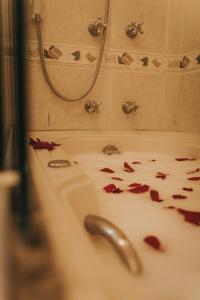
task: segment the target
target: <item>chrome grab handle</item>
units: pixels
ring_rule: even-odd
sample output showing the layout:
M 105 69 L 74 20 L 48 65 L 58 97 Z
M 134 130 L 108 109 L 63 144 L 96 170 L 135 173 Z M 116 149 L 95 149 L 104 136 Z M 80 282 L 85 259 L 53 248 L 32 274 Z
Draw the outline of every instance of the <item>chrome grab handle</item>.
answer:
M 101 217 L 93 215 L 88 215 L 85 219 L 85 227 L 90 234 L 102 236 L 112 244 L 129 270 L 129 271 L 133 273 L 140 274 L 142 271 L 142 265 L 136 251 L 133 247 L 131 243 L 124 233 L 115 225 L 109 221 Z

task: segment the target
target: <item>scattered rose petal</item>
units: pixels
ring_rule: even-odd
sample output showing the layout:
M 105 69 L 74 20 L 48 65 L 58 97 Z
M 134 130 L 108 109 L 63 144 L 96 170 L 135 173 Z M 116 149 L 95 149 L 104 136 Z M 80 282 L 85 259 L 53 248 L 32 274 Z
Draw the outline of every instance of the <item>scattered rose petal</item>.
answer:
M 114 171 L 109 168 L 104 168 L 100 170 L 101 172 L 114 173 L 116 173 Z
M 55 144 L 57 143 L 53 142 L 42 141 L 38 138 L 35 140 L 31 138 L 29 138 L 29 143 L 33 148 L 34 149 L 41 149 L 52 150 L 56 147 L 61 145 L 59 144 Z
M 133 183 L 128 186 L 130 187 L 138 187 L 142 185 L 139 183 Z
M 161 250 L 161 244 L 158 238 L 154 236 L 148 236 L 144 238 L 144 242 L 146 243 L 156 250 Z
M 157 172 L 156 178 L 158 178 L 164 180 L 166 179 L 169 174 L 168 174 L 161 172 Z
M 185 191 L 192 192 L 193 190 L 193 188 L 189 188 L 183 187 L 185 188 L 181 188 Z
M 187 211 L 187 210 L 182 209 L 178 209 L 178 212 L 181 214 L 185 217 L 185 221 L 188 222 L 192 223 L 196 225 L 200 225 L 200 212 Z
M 167 207 L 164 208 L 171 209 L 175 209 L 181 214 L 185 217 L 185 221 L 196 225 L 200 225 L 200 212 L 198 212 L 190 211 L 178 208 L 171 206 Z
M 122 181 L 124 180 L 118 177 L 111 177 L 111 179 L 121 181 Z
M 164 201 L 160 199 L 158 191 L 154 190 L 150 190 L 150 192 L 151 200 L 157 202 L 161 202 Z
M 176 161 L 194 161 L 197 159 L 193 158 L 187 158 L 183 157 L 185 158 L 175 158 Z
M 199 181 L 200 179 L 200 177 L 191 177 L 189 178 L 188 179 L 188 180 L 193 181 Z
M 134 169 L 126 162 L 124 162 L 124 171 L 129 172 L 134 172 Z
M 133 188 L 128 190 L 129 192 L 136 193 L 144 193 L 149 191 L 149 186 L 147 185 L 141 185 L 137 187 L 135 187 Z
M 164 180 L 168 177 L 165 175 L 157 175 L 156 178 L 158 178 Z
M 179 194 L 175 194 L 171 196 L 175 199 L 186 199 L 187 197 Z
M 119 188 L 116 188 L 113 192 L 114 193 L 118 193 L 116 194 L 121 193 L 124 191 Z
M 114 184 L 110 184 L 106 186 L 103 188 L 107 193 L 119 193 L 124 192 L 119 188 L 117 188 Z
M 134 161 L 134 162 L 131 163 L 133 164 L 142 164 L 142 163 L 138 161 Z
M 200 168 L 197 168 L 196 170 L 186 173 L 187 174 L 192 174 L 196 173 L 200 171 Z

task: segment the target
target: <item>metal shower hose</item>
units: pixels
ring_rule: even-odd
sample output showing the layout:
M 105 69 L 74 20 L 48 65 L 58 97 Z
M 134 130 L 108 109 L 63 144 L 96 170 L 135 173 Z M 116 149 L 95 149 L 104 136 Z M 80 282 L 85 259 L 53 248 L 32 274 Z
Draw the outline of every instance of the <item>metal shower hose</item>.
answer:
M 41 18 L 39 14 L 35 15 L 35 22 L 36 26 L 38 43 L 39 49 L 40 59 L 44 75 L 49 86 L 53 92 L 57 96 L 61 99 L 68 102 L 73 102 L 82 100 L 85 97 L 90 93 L 94 86 L 97 80 L 101 65 L 104 51 L 106 38 L 107 28 L 103 28 L 103 32 L 101 41 L 101 45 L 98 59 L 93 79 L 87 91 L 83 93 L 83 95 L 76 98 L 69 98 L 61 94 L 56 88 L 52 82 L 47 70 L 44 53 L 43 47 L 43 43 L 41 29 Z M 110 0 L 106 0 L 105 9 L 104 19 L 104 23 L 107 24 L 108 22 L 109 8 L 109 4 Z

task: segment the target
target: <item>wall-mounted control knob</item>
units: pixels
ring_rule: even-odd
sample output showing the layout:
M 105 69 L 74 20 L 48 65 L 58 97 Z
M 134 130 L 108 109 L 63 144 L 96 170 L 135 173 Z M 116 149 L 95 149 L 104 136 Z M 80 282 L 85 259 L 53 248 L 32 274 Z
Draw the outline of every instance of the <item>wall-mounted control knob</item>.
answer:
M 135 102 L 131 101 L 127 101 L 122 104 L 122 109 L 125 114 L 129 114 L 133 112 L 134 113 L 136 113 L 139 108 L 140 108 Z
M 128 37 L 132 39 L 133 38 L 137 37 L 138 33 L 142 34 L 144 33 L 142 29 L 143 22 L 135 23 L 137 22 L 132 22 L 131 24 L 126 27 L 126 33 Z
M 103 17 L 99 16 L 97 17 L 97 21 L 90 22 L 88 28 L 89 33 L 93 36 L 100 36 L 103 30 L 107 28 L 107 24 L 102 23 L 102 18 Z
M 101 103 L 98 103 L 93 100 L 89 100 L 85 102 L 84 107 L 86 112 L 91 113 L 96 113 L 94 112 L 98 113 L 99 111 L 99 107 Z

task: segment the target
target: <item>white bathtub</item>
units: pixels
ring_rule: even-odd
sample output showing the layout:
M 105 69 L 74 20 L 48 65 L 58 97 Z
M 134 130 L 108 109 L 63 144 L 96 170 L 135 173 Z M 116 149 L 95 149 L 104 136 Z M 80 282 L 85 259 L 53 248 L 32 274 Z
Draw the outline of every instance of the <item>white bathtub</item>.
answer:
M 66 286 L 66 299 L 82 300 L 111 299 L 120 300 L 124 299 L 151 300 L 199 300 L 200 296 L 199 278 L 200 274 L 200 248 L 199 227 L 183 222 L 183 218 L 178 214 L 164 210 L 159 204 L 152 209 L 157 210 L 157 218 L 151 211 L 150 202 L 138 202 L 137 206 L 138 212 L 134 217 L 134 228 L 130 229 L 130 210 L 119 211 L 103 210 L 93 182 L 82 169 L 81 165 L 73 163 L 70 167 L 61 169 L 52 169 L 48 167 L 49 160 L 66 159 L 73 162 L 82 154 L 92 156 L 96 153 L 101 153 L 103 148 L 109 144 L 115 145 L 124 153 L 132 151 L 138 154 L 147 152 L 150 157 L 155 158 L 162 154 L 170 155 L 174 157 L 194 157 L 200 160 L 200 135 L 196 134 L 163 132 L 159 133 L 153 132 L 79 132 L 29 132 L 32 138 L 38 137 L 44 140 L 60 142 L 61 146 L 52 151 L 30 149 L 30 156 L 31 170 L 35 186 L 39 197 L 54 251 L 57 264 Z M 129 272 L 111 245 L 102 238 L 92 238 L 84 228 L 84 219 L 87 214 L 99 215 L 108 218 L 125 232 L 133 244 L 139 256 L 143 266 L 143 273 L 138 276 Z M 161 236 L 165 251 L 161 253 L 149 248 L 143 243 L 144 233 L 148 233 L 144 224 L 148 218 L 152 232 Z M 177 206 L 200 211 L 200 203 L 190 201 L 186 203 L 180 201 Z M 145 222 L 136 220 L 141 210 Z M 196 182 L 197 190 L 195 197 L 200 199 L 200 191 Z M 169 219 L 170 224 L 163 235 L 164 227 L 167 223 Z M 173 204 L 167 200 L 165 206 Z M 194 245 L 187 247 L 194 241 Z M 171 192 L 169 186 L 167 192 Z M 116 203 L 122 203 L 116 199 Z M 147 170 L 151 168 L 149 164 Z

